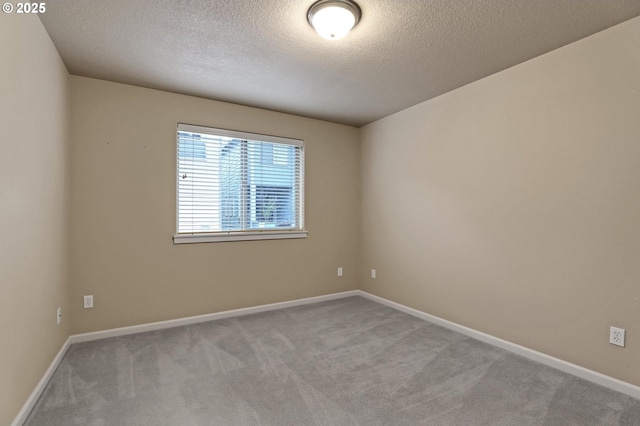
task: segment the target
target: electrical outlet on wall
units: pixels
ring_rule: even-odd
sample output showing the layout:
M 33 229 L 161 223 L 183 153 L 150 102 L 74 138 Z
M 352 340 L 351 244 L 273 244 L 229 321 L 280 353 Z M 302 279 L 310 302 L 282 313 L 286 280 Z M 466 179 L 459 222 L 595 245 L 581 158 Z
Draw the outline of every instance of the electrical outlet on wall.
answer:
M 371 278 L 374 279 L 376 278 L 376 271 L 375 269 L 371 269 Z
M 338 277 L 342 277 L 343 275 L 343 269 L 342 267 L 338 267 L 337 272 Z
M 625 333 L 626 335 L 625 329 L 615 327 L 611 326 L 610 329 L 610 338 L 609 343 L 613 344 L 618 346 L 625 347 Z
M 62 312 L 60 307 L 58 307 L 56 313 L 56 321 L 58 325 L 61 323 L 62 317 Z
M 83 299 L 83 305 L 84 309 L 88 309 L 93 308 L 93 295 L 85 295 Z

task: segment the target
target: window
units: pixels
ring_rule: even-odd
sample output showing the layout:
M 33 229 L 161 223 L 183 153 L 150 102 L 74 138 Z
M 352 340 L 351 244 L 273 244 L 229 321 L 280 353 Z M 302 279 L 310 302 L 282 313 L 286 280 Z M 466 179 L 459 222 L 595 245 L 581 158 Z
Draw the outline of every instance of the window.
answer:
M 179 124 L 177 134 L 177 233 L 174 238 L 174 243 L 186 243 L 261 239 L 304 238 L 307 234 L 304 228 L 304 181 L 304 156 L 303 141 L 299 140 L 218 129 Z
M 202 159 L 206 158 L 206 151 L 204 141 L 202 141 L 199 135 L 194 135 L 190 140 L 186 140 L 179 146 L 179 150 L 178 154 L 179 158 L 198 158 Z

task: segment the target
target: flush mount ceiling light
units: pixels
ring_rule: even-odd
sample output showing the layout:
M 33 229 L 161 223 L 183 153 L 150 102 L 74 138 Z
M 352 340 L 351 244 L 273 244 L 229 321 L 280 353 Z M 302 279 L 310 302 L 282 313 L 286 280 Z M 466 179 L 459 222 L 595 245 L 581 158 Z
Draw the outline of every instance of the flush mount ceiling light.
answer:
M 337 40 L 345 37 L 354 26 L 359 22 L 361 15 L 361 11 L 358 5 L 354 2 L 350 0 L 319 0 L 310 7 L 307 16 L 308 21 L 321 37 L 331 40 Z

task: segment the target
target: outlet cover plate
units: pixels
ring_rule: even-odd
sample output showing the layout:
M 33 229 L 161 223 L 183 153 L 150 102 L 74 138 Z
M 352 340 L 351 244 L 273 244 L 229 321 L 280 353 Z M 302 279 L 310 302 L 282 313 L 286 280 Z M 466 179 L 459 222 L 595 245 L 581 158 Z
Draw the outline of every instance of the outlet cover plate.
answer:
M 93 295 L 85 295 L 83 299 L 83 305 L 84 309 L 88 309 L 93 308 Z
M 620 328 L 611 326 L 610 329 L 610 338 L 609 343 L 613 344 L 618 346 L 625 347 L 625 333 L 626 335 L 625 329 Z

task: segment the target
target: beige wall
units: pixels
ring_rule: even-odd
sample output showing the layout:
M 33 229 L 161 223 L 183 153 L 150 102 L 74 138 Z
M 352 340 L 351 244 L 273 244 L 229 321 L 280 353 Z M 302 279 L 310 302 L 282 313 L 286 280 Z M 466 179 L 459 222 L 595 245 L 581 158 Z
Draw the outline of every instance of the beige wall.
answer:
M 73 76 L 71 80 L 72 184 L 72 283 L 73 334 L 208 313 L 355 289 L 359 163 L 359 129 L 280 113 L 103 81 Z M 176 126 L 178 122 L 305 139 L 306 226 L 310 234 L 307 239 L 174 245 L 171 238 L 175 233 L 175 198 Z M 94 294 L 96 308 L 84 311 L 81 302 L 84 294 Z M 337 266 L 345 267 L 345 277 L 337 278 Z
M 0 234 L 3 240 L 0 246 L 0 407 L 0 424 L 7 425 L 11 423 L 69 334 L 70 326 L 68 299 L 68 220 L 69 190 L 67 121 L 68 109 L 68 73 L 37 16 L 3 14 L 0 18 L 0 127 L 2 131 L 0 142 Z M 60 306 L 64 311 L 61 325 L 56 325 L 56 310 Z
M 640 386 L 640 118 L 640 17 L 593 36 L 368 125 L 362 129 L 362 289 L 421 310 L 629 382 Z M 626 327 L 628 344 L 625 350 L 608 344 L 608 326 Z M 367 270 L 377 267 L 378 278 L 372 281 Z

